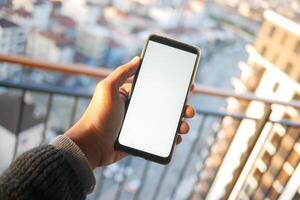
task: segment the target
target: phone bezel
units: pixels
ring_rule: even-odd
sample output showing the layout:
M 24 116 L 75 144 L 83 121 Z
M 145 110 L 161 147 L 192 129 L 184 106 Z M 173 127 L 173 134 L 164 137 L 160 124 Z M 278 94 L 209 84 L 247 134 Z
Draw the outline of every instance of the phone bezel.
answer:
M 114 145 L 115 149 L 120 151 L 124 151 L 132 155 L 141 157 L 148 160 L 156 162 L 162 164 L 168 164 L 171 160 L 175 145 L 176 141 L 176 137 L 178 133 L 178 131 L 180 127 L 180 122 L 183 116 L 184 112 L 184 105 L 186 104 L 187 98 L 196 74 L 200 59 L 200 49 L 196 47 L 168 38 L 152 34 L 148 38 L 145 44 L 141 54 L 141 61 L 137 71 L 135 74 L 132 85 L 132 89 L 129 97 L 128 100 L 125 105 L 125 113 L 121 127 L 117 138 Z M 186 93 L 185 100 L 185 102 L 182 108 L 180 119 L 177 125 L 177 130 L 175 134 L 174 133 L 174 137 L 171 149 L 169 155 L 165 157 L 160 156 L 136 149 L 120 144 L 119 140 L 119 136 L 121 132 L 124 120 L 126 116 L 127 109 L 130 103 L 130 99 L 134 91 L 135 85 L 139 72 L 139 70 L 142 65 L 143 60 L 149 41 L 153 41 L 169 46 L 189 52 L 197 55 L 195 63 L 193 70 L 193 73 L 190 80 L 188 89 Z

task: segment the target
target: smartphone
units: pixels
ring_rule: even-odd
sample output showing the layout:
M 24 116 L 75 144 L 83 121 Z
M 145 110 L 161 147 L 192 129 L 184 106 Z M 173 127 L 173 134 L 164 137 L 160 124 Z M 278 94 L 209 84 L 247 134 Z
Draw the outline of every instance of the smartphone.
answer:
M 173 153 L 176 141 L 176 136 L 179 130 L 180 122 L 183 116 L 183 111 L 189 91 L 193 82 L 200 59 L 200 50 L 196 47 L 164 37 L 156 35 L 151 35 L 148 39 L 144 47 L 142 52 L 140 65 L 135 75 L 130 96 L 126 107 L 126 111 L 120 131 L 115 144 L 116 149 L 133 155 L 142 157 L 148 160 L 163 164 L 169 163 Z

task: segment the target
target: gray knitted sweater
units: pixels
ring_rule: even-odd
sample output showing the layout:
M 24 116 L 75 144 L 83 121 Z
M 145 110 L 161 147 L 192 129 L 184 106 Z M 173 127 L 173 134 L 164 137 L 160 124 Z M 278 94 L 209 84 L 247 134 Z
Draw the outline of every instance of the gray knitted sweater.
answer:
M 85 199 L 87 194 L 92 191 L 95 184 L 95 180 L 92 171 L 89 167 L 87 160 L 83 153 L 76 144 L 66 137 L 64 136 L 60 136 L 50 145 L 44 145 L 33 149 L 23 154 L 15 161 L 9 167 L 0 177 L 0 200 L 24 200 L 28 199 L 32 200 L 43 199 L 67 199 L 74 200 Z

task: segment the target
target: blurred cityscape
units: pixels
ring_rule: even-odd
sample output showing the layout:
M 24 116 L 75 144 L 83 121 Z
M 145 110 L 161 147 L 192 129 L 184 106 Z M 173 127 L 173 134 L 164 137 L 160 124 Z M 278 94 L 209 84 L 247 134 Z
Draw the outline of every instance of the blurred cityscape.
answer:
M 136 158 L 129 157 L 111 166 L 96 171 L 97 188 L 87 199 L 123 199 L 206 199 L 210 200 L 225 199 L 271 199 L 292 200 L 300 199 L 300 149 L 300 0 L 122 0 L 0 0 L 0 54 L 22 56 L 54 65 L 58 63 L 68 65 L 76 62 L 88 69 L 113 69 L 140 54 L 143 45 L 148 36 L 153 33 L 171 37 L 200 47 L 202 51 L 201 63 L 195 83 L 207 89 L 191 95 L 189 102 L 197 109 L 197 116 L 190 121 L 191 130 L 175 153 L 171 164 L 165 167 Z M 14 157 L 42 142 L 48 142 L 58 134 L 62 134 L 80 115 L 86 107 L 97 80 L 86 76 L 72 76 L 64 73 L 39 70 L 16 63 L 12 64 L 1 62 L 0 67 L 0 173 L 6 168 Z
M 63 63 L 82 63 L 91 67 L 98 66 L 113 68 L 125 62 L 135 55 L 139 54 L 145 39 L 152 33 L 160 34 L 175 38 L 201 47 L 203 52 L 202 63 L 208 62 L 224 48 L 235 45 L 240 46 L 234 48 L 242 48 L 245 43 L 251 41 L 257 32 L 262 15 L 264 9 L 274 8 L 295 18 L 299 17 L 299 1 L 293 1 L 257 1 L 231 1 L 175 0 L 158 0 L 154 1 L 142 0 L 59 0 L 1 0 L 0 20 L 1 32 L 1 52 L 11 54 L 19 54 L 34 58 Z M 83 78 L 69 78 L 42 73 L 26 71 L 26 75 L 22 74 L 22 80 L 38 83 L 45 83 L 70 87 L 90 86 L 90 80 Z M 19 80 L 21 75 L 21 70 L 9 70 L 2 66 L 0 75 L 0 79 Z M 239 55 L 234 55 L 238 59 L 245 54 L 242 50 Z
M 259 0 L 253 1 L 223 0 L 210 1 L 198 0 L 156 0 L 152 1 L 146 0 L 47 0 L 1 0 L 0 20 L 1 32 L 1 52 L 11 54 L 19 54 L 34 58 L 63 63 L 82 63 L 91 67 L 98 66 L 110 68 L 114 68 L 140 53 L 144 40 L 152 33 L 161 34 L 196 45 L 202 48 L 202 65 L 215 57 L 223 49 L 229 46 L 238 45 L 234 48 L 243 48 L 244 44 L 252 41 L 259 28 L 259 24 L 263 18 L 262 14 L 265 9 L 273 9 L 299 21 L 299 1 L 269 1 Z M 90 80 L 83 78 L 68 78 L 56 75 L 27 71 L 25 76 L 22 70 L 11 70 L 1 67 L 0 79 L 19 80 L 22 73 L 22 80 L 38 83 L 45 83 L 69 87 L 90 86 Z M 245 55 L 245 51 L 238 50 L 239 54 L 234 56 L 237 60 Z M 216 60 L 227 60 L 222 57 Z M 230 66 L 236 65 L 234 60 Z

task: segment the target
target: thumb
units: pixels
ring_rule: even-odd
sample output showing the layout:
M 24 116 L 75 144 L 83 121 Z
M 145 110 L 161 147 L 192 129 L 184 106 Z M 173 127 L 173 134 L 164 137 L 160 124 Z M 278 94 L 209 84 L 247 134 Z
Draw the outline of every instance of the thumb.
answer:
M 138 56 L 135 56 L 130 62 L 119 67 L 110 74 L 109 77 L 111 79 L 112 83 L 118 87 L 119 87 L 124 83 L 125 83 L 127 79 L 133 75 L 135 75 L 134 74 L 138 68 L 139 67 L 140 59 Z

